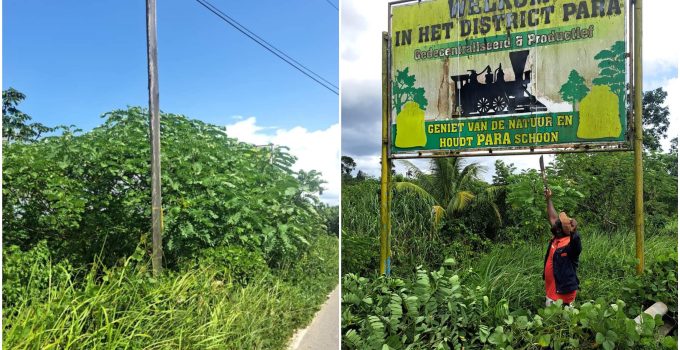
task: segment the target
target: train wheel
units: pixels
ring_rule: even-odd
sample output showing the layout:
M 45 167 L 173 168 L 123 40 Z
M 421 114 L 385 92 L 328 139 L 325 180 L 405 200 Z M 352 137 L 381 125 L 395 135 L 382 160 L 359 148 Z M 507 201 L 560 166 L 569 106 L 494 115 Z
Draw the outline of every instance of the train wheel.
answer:
M 506 97 L 504 96 L 497 96 L 493 98 L 492 103 L 493 110 L 497 113 L 504 111 L 508 106 L 508 101 Z
M 489 99 L 485 97 L 480 97 L 477 102 L 476 104 L 476 108 L 479 113 L 487 113 L 491 107 L 491 103 Z

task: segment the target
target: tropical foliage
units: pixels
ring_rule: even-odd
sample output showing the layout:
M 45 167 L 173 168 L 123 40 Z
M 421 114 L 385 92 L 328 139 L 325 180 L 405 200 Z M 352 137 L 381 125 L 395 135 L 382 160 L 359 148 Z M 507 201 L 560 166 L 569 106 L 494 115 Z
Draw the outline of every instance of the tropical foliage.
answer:
M 89 263 L 102 251 L 101 259 L 108 266 L 133 252 L 141 237 L 147 234 L 149 228 L 150 196 L 148 128 L 145 109 L 133 108 L 106 113 L 104 124 L 87 133 L 67 129 L 62 135 L 46 137 L 30 144 L 16 144 L 4 151 L 3 184 L 3 223 L 4 243 L 28 249 L 44 239 L 57 259 L 67 258 L 74 263 Z M 220 128 L 181 116 L 163 113 L 161 117 L 164 220 L 164 252 L 166 264 L 173 267 L 180 259 L 195 257 L 201 249 L 224 245 L 238 245 L 261 253 L 271 266 L 281 265 L 308 248 L 310 239 L 324 232 L 326 228 L 312 202 L 306 199 L 309 194 L 321 190 L 317 173 L 294 173 L 289 169 L 295 159 L 279 147 L 273 153 L 229 138 Z M 270 165 L 270 156 L 276 161 Z
M 578 270 L 580 287 L 574 308 L 544 307 L 545 291 L 541 276 L 547 241 L 551 236 L 546 211 L 543 179 L 535 169 L 518 170 L 514 164 L 497 160 L 492 181 L 482 179 L 479 164 L 454 158 L 433 160 L 425 171 L 405 161 L 406 173 L 394 175 L 391 187 L 391 277 L 378 276 L 380 182 L 372 178 L 359 178 L 356 165 L 349 162 L 343 177 L 342 201 L 343 343 L 346 349 L 541 349 L 656 349 L 677 347 L 677 327 L 666 336 L 658 336 L 658 327 L 665 321 L 672 325 L 677 324 L 677 180 L 677 139 L 671 140 L 671 150 L 661 151 L 666 123 L 662 93 L 649 93 L 645 117 L 647 129 L 644 154 L 645 272 L 642 277 L 635 272 L 634 197 L 633 156 L 631 152 L 556 155 L 547 165 L 546 172 L 556 210 L 566 212 L 578 221 L 584 247 Z M 642 326 L 636 326 L 633 319 L 656 301 L 664 302 L 670 310 L 664 319 L 644 316 Z M 602 74 L 607 75 L 618 63 L 617 46 L 599 56 Z
M 338 280 L 337 208 L 327 206 L 317 200 L 323 184 L 318 171 L 291 171 L 294 158 L 281 147 L 261 149 L 229 137 L 219 127 L 170 113 L 161 114 L 164 273 L 153 277 L 150 271 L 150 166 L 147 112 L 137 106 L 104 114 L 104 124 L 86 133 L 71 127 L 52 128 L 47 136 L 40 136 L 46 129 L 16 108 L 24 96 L 15 91 L 3 92 L 3 108 L 17 125 L 3 129 L 3 347 L 14 349 L 72 348 L 197 349 L 220 348 L 284 348 L 295 329 L 305 326 Z
M 490 279 L 479 279 L 477 275 L 485 273 L 481 268 L 460 268 L 454 259 L 447 259 L 441 268 L 430 271 L 419 268 L 411 278 L 367 278 L 348 273 L 343 279 L 343 344 L 346 349 L 404 349 L 408 348 L 467 349 L 538 349 L 542 348 L 567 349 L 601 348 L 606 349 L 676 349 L 678 336 L 658 336 L 656 330 L 663 322 L 660 316 L 655 319 L 644 313 L 641 325 L 637 326 L 632 318 L 640 313 L 640 306 L 632 301 L 624 301 L 613 295 L 599 297 L 594 301 L 586 300 L 573 307 L 564 308 L 558 303 L 546 308 L 519 309 L 504 298 L 498 298 L 499 288 L 504 294 L 523 293 L 522 285 L 514 285 L 512 277 L 522 279 L 527 272 L 518 271 L 516 276 L 494 276 Z M 670 257 L 660 257 L 661 261 L 669 261 L 663 268 L 650 271 L 650 279 L 663 279 L 677 282 L 677 262 L 677 253 L 671 252 Z M 625 283 L 637 280 L 631 267 L 618 266 L 630 274 Z M 673 295 L 663 300 L 672 303 L 677 296 Z M 677 283 L 668 292 L 677 292 Z M 663 295 L 656 293 L 650 297 L 656 299 Z

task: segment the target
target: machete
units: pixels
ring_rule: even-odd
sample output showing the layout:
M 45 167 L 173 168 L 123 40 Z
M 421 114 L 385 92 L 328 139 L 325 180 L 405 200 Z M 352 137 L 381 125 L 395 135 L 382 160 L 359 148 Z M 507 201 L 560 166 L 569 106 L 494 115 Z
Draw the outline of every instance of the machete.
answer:
M 545 173 L 545 168 L 542 154 L 539 159 L 540 168 L 541 172 L 542 179 L 544 184 L 544 189 L 548 189 L 548 185 Z

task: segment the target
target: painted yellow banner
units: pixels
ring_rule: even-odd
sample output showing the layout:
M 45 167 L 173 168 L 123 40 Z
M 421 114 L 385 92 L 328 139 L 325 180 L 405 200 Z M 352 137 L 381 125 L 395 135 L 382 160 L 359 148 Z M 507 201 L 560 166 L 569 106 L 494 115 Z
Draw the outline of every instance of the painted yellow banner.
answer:
M 498 148 L 558 147 L 577 144 L 593 144 L 619 143 L 626 140 L 626 78 L 625 7 L 623 0 L 424 0 L 411 2 L 397 2 L 390 5 L 392 120 L 392 151 L 397 153 L 425 150 L 468 150 Z

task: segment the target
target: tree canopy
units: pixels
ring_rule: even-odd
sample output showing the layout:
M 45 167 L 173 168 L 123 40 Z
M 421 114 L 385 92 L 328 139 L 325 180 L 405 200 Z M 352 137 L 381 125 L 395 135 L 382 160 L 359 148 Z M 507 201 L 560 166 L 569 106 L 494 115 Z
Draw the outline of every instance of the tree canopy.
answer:
M 118 259 L 131 254 L 140 241 L 150 241 L 150 156 L 148 114 L 144 108 L 133 107 L 104 114 L 105 122 L 90 132 L 81 133 L 67 128 L 61 135 L 45 137 L 31 143 L 17 144 L 3 152 L 3 244 L 29 248 L 44 239 L 56 256 L 76 262 L 88 262 L 101 253 L 105 263 L 112 264 Z M 326 230 L 323 222 L 308 194 L 321 191 L 321 182 L 318 172 L 292 172 L 291 167 L 295 159 L 281 148 L 275 149 L 272 163 L 269 149 L 260 149 L 228 137 L 222 128 L 179 115 L 161 113 L 161 150 L 165 261 L 171 265 L 184 258 L 192 257 L 204 248 L 226 245 L 235 245 L 260 252 L 272 266 L 288 262 L 308 246 L 308 240 Z

